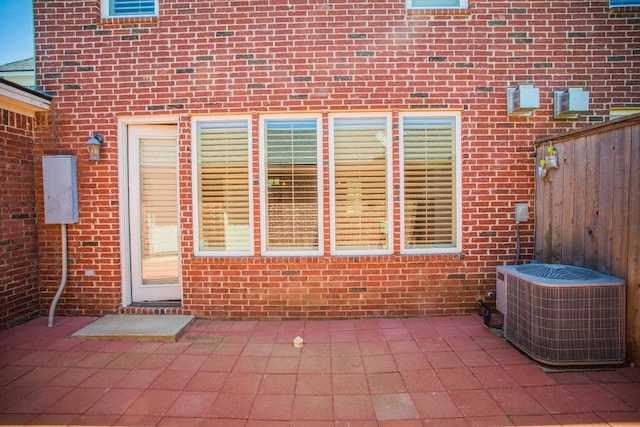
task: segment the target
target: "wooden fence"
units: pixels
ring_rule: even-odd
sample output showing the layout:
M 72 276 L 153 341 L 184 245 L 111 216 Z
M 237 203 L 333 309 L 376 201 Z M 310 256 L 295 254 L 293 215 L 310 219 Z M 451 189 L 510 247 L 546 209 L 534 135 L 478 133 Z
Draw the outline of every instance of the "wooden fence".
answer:
M 552 169 L 548 161 L 545 166 L 546 178 L 536 177 L 535 215 L 536 219 L 535 246 L 535 257 L 538 262 L 567 264 L 591 269 L 626 279 L 627 284 L 626 319 L 626 343 L 628 360 L 640 365 L 640 114 L 564 135 L 537 141 L 536 158 L 537 166 L 554 148 L 557 152 L 558 168 Z

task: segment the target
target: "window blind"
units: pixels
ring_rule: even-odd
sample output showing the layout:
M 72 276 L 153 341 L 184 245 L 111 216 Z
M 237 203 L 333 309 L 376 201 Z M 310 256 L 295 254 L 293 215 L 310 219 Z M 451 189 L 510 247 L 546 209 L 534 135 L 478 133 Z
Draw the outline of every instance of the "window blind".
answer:
M 408 8 L 413 8 L 418 9 L 422 8 L 426 9 L 431 8 L 467 8 L 467 0 L 407 0 L 408 4 Z
M 152 15 L 156 14 L 156 0 L 108 0 L 110 3 L 110 16 Z
M 247 120 L 198 122 L 196 129 L 198 145 L 199 219 L 199 240 L 200 250 L 209 251 L 247 251 L 251 250 L 249 167 L 249 125 Z
M 174 139 L 141 138 L 139 143 L 140 157 L 140 201 L 142 233 L 141 240 L 142 245 L 143 283 L 161 283 L 178 282 L 178 203 L 177 162 L 177 147 Z M 165 268 L 160 269 L 151 266 L 162 262 Z
M 319 248 L 318 235 L 319 229 L 318 206 L 319 206 L 317 145 L 318 133 L 316 120 L 265 120 L 266 190 L 266 250 L 314 250 Z
M 403 152 L 404 204 L 403 208 L 404 218 L 404 248 L 409 249 L 454 247 L 456 243 L 455 238 L 456 223 L 455 140 L 455 121 L 451 118 L 404 117 L 403 122 Z
M 611 7 L 620 6 L 640 6 L 640 0 L 610 0 L 610 5 Z
M 334 237 L 336 250 L 381 249 L 388 249 L 387 228 L 388 221 L 387 176 L 387 121 L 383 116 L 373 118 L 335 118 L 333 122 L 334 186 L 334 200 L 335 222 Z

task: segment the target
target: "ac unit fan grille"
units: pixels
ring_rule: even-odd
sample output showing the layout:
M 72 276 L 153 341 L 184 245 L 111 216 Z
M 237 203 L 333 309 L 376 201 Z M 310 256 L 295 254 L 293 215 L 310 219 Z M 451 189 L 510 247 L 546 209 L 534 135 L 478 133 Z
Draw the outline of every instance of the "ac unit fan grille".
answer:
M 554 265 L 540 264 L 519 265 L 517 270 L 522 273 L 541 278 L 557 280 L 582 281 L 589 281 L 599 278 L 600 276 L 597 272 L 593 272 L 585 269 L 562 265 L 558 266 Z

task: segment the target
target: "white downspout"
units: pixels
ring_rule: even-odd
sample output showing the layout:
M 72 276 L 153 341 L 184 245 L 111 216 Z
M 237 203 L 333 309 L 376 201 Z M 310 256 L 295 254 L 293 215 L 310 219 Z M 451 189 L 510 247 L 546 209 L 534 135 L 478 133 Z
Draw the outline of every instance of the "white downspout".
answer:
M 50 307 L 49 314 L 49 319 L 48 326 L 53 328 L 54 324 L 54 320 L 55 308 L 60 297 L 65 287 L 67 279 L 68 254 L 67 253 L 67 239 L 66 224 L 62 223 L 61 226 L 62 248 L 62 276 L 60 285 Z

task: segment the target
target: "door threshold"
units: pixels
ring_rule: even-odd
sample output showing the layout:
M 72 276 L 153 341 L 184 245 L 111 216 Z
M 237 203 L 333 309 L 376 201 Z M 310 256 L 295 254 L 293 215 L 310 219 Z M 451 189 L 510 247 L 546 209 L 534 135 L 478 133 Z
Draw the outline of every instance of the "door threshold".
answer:
M 183 306 L 181 300 L 163 300 L 161 301 L 153 301 L 135 302 L 130 305 L 130 307 L 155 308 L 174 308 Z

